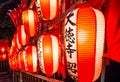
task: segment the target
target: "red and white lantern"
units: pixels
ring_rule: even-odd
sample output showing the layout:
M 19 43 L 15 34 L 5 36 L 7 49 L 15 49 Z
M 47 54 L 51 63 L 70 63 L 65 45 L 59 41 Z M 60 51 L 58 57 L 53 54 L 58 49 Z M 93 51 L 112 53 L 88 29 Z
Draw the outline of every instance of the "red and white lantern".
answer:
M 15 35 L 14 33 L 15 45 L 17 49 L 21 49 L 22 47 L 22 46 L 19 41 L 18 35 L 18 31 Z
M 9 62 L 10 68 L 14 70 L 15 69 L 19 69 L 17 70 L 21 69 L 20 64 L 21 66 L 20 61 L 20 55 L 17 55 L 11 58 L 9 58 Z
M 76 79 L 80 82 L 92 82 L 99 78 L 101 72 L 102 66 L 102 60 L 104 44 L 104 40 L 105 24 L 104 18 L 103 14 L 99 11 L 91 7 L 83 6 L 79 7 L 81 8 L 77 8 L 73 10 L 73 11 L 68 14 L 65 20 L 65 42 L 67 65 L 68 72 L 70 76 L 74 79 Z
M 24 50 L 22 51 L 21 51 L 19 55 L 20 55 L 20 60 L 21 70 L 24 71 L 28 71 L 28 68 L 26 58 L 26 51 Z
M 34 73 L 32 72 L 37 72 L 37 50 L 36 46 L 28 46 L 26 49 L 26 60 L 28 68 L 28 72 Z
M 14 58 L 15 64 L 15 69 L 19 69 L 20 70 L 21 69 L 20 56 L 18 53 Z M 13 59 L 13 58 L 12 57 L 12 59 Z
M 16 70 L 14 69 L 16 69 L 15 60 L 16 59 L 9 59 L 9 61 L 10 69 Z
M 8 53 L 8 59 L 12 59 L 10 58 L 14 57 L 14 55 L 15 55 L 17 51 L 16 43 L 15 34 L 12 40 L 12 44 L 10 49 Z
M 36 3 L 38 13 L 41 18 L 45 20 L 52 20 L 58 16 L 59 14 L 61 2 L 61 0 L 37 0 Z
M 57 73 L 59 65 L 59 61 L 60 53 L 59 55 L 60 51 L 57 37 L 48 33 L 47 33 L 45 34 L 44 34 L 40 37 L 39 38 L 37 43 L 38 53 L 39 60 L 40 64 L 40 68 L 42 72 L 46 74 L 48 76 L 52 76 L 56 71 Z
M 26 34 L 32 37 L 34 37 L 36 35 L 37 31 L 38 18 L 39 18 L 37 11 L 35 11 L 31 9 L 27 9 L 23 11 L 22 14 L 22 21 L 25 28 L 25 30 Z
M 19 43 L 24 46 L 29 43 L 29 38 L 31 38 L 27 35 L 26 35 L 25 31 L 24 27 L 25 29 L 24 25 L 21 25 L 17 27 L 17 31 Z
M 2 54 L 2 60 L 7 60 L 7 54 Z

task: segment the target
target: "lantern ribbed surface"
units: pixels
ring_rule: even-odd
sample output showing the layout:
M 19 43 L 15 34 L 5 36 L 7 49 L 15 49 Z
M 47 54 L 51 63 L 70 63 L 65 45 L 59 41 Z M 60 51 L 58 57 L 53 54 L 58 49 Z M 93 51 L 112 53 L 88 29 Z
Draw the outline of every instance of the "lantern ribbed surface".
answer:
M 21 49 L 22 47 L 22 46 L 19 41 L 18 34 L 19 33 L 15 33 L 14 35 L 15 41 L 15 45 L 17 49 Z
M 38 14 L 37 11 L 31 10 L 32 9 L 27 9 L 23 11 L 22 14 L 22 21 L 25 28 L 25 30 L 26 34 L 32 37 L 34 37 L 36 35 L 37 31 L 38 18 Z
M 22 51 L 21 51 L 19 55 L 20 55 L 20 59 L 21 69 L 23 71 L 28 71 L 28 69 L 26 57 L 26 51 L 24 50 Z
M 92 82 L 99 78 L 101 72 L 102 66 L 102 59 L 103 51 L 104 41 L 104 37 L 105 25 L 104 18 L 103 14 L 99 11 L 90 7 L 85 6 L 83 7 L 77 8 L 68 14 L 65 20 L 65 42 L 67 65 L 68 72 L 71 77 L 72 78 L 77 80 L 80 82 Z
M 17 27 L 17 30 L 18 40 L 21 45 L 24 46 L 28 44 L 29 40 L 30 37 L 27 35 L 26 35 L 25 31 L 24 27 L 25 29 L 24 25 L 21 25 Z
M 58 13 L 60 5 L 61 0 L 37 0 L 36 3 L 37 8 L 39 16 L 44 19 L 47 20 L 51 20 L 55 18 L 57 15 L 58 17 Z
M 39 38 L 37 43 L 38 51 L 38 55 L 40 64 L 40 68 L 42 72 L 46 74 L 47 76 L 51 76 L 56 72 L 58 71 L 59 63 L 59 48 L 58 41 L 57 37 L 54 36 L 50 34 L 44 34 L 40 37 Z
M 32 72 L 37 72 L 37 51 L 36 46 L 28 46 L 26 49 L 26 61 L 28 68 L 28 72 L 34 73 Z

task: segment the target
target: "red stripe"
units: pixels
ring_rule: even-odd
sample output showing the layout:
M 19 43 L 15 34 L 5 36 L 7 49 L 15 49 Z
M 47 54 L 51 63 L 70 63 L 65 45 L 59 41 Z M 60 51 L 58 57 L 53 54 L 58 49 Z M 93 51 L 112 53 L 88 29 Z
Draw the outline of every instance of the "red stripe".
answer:
M 40 0 L 40 5 L 42 13 L 45 19 L 50 19 L 50 0 Z
M 34 37 L 37 33 L 37 26 L 38 22 L 39 18 L 38 20 L 39 17 L 37 12 L 36 11 L 32 11 L 34 12 L 34 25 L 35 23 L 34 28 L 34 35 L 33 33 Z
M 29 27 L 29 25 L 28 18 L 29 20 L 28 15 L 28 10 L 24 10 L 22 14 L 22 18 L 25 29 L 26 34 L 29 35 L 30 35 L 29 30 L 28 31 Z
M 20 52 L 20 56 L 21 66 L 22 71 L 25 71 L 25 64 L 24 61 L 25 63 L 23 56 L 23 52 Z
M 27 53 L 26 57 L 27 61 L 28 69 L 29 72 L 33 72 L 33 64 L 32 59 L 33 61 L 32 56 L 32 46 L 28 46 L 26 50 L 26 55 Z
M 92 82 L 93 80 L 95 68 L 95 30 L 96 32 L 95 27 L 96 27 L 95 24 L 96 24 L 95 19 L 95 15 L 92 10 L 93 9 L 87 8 L 82 8 L 84 9 L 79 9 L 77 16 L 78 19 L 77 20 L 77 44 L 78 45 L 77 48 L 78 52 L 77 54 L 78 58 L 77 56 L 78 60 L 78 76 L 79 82 Z M 79 39 L 80 39 L 81 36 L 78 35 L 78 33 L 80 30 L 84 30 L 87 34 L 86 39 L 85 41 L 81 43 Z
M 17 29 L 19 42 L 22 46 L 22 42 L 21 33 L 21 26 L 18 26 Z
M 23 30 L 22 29 L 22 25 L 21 25 L 17 28 L 18 36 L 18 37 L 20 44 L 25 46 L 29 41 L 29 37 L 30 38 L 27 34 L 26 37 L 24 36 L 22 34 Z M 23 40 L 24 38 L 22 37 L 25 37 L 26 41 L 24 45 Z
M 50 35 L 44 35 L 43 42 L 43 47 L 42 45 L 43 51 L 44 64 L 44 68 L 47 76 L 52 76 L 53 68 L 53 61 L 52 48 L 52 41 Z

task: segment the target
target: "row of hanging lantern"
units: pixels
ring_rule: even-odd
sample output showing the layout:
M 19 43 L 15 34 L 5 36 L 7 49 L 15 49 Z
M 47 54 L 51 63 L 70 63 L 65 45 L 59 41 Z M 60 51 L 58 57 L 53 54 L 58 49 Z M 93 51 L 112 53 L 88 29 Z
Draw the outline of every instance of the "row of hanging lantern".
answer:
M 7 55 L 8 49 L 9 41 L 7 40 L 0 40 L 0 61 L 8 60 L 6 59 L 8 58 Z
M 0 61 L 7 60 L 7 51 L 6 47 L 2 46 L 1 48 L 0 46 Z
M 65 53 L 64 55 L 67 61 L 63 63 L 68 63 L 66 67 L 68 72 L 72 79 L 76 80 L 80 82 L 92 82 L 99 78 L 101 72 L 102 66 L 102 58 L 104 46 L 104 36 L 105 26 L 104 17 L 102 13 L 98 10 L 91 7 L 87 4 L 86 3 L 77 5 L 76 6 L 73 10 L 69 12 L 65 18 L 64 35 L 64 41 Z M 58 37 L 46 32 L 44 32 L 37 40 L 37 46 L 33 46 L 29 45 L 26 47 L 21 51 L 10 61 L 11 67 L 11 68 L 15 69 L 18 68 L 24 70 L 24 71 L 35 72 L 37 71 L 37 58 L 39 61 L 40 70 L 48 76 L 52 76 L 56 72 L 60 71 L 61 67 L 60 67 L 62 60 L 61 52 Z M 23 12 L 22 17 L 23 23 L 24 24 L 17 28 L 16 40 L 19 49 L 21 48 L 20 44 L 21 45 L 24 46 L 29 43 L 29 40 L 27 40 L 27 36 L 30 37 L 35 37 L 36 35 L 36 29 L 39 17 L 37 15 L 33 10 L 28 9 L 24 11 Z M 57 10 L 59 9 L 61 0 L 55 0 L 53 3 L 53 0 L 49 0 L 45 1 L 41 0 L 36 0 L 36 5 L 38 9 L 38 13 L 42 19 L 43 20 L 52 20 L 58 17 L 57 12 L 58 14 Z M 12 50 L 14 51 L 14 46 L 12 46 Z M 13 53 L 15 54 L 16 53 L 12 52 L 13 55 Z
M 25 49 L 25 50 L 19 52 L 13 59 L 9 59 L 10 67 L 12 69 L 19 69 L 20 70 L 21 69 L 23 71 L 27 71 L 33 73 L 33 72 L 37 72 L 37 51 L 36 46 L 27 46 Z

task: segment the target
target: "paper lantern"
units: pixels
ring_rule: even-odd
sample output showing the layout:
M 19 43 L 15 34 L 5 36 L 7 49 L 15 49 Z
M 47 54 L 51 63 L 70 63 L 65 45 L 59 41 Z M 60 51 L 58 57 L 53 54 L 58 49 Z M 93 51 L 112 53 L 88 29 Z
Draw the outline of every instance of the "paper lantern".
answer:
M 20 56 L 18 53 L 15 57 L 14 55 L 14 58 L 11 58 L 12 62 L 14 65 L 14 69 L 19 70 L 21 69 Z
M 20 70 L 21 69 L 20 66 L 20 55 L 16 55 L 16 57 L 15 55 L 13 59 L 13 57 L 8 59 L 9 61 L 10 68 L 14 70 Z
M 26 61 L 28 68 L 28 72 L 33 72 L 31 73 L 36 72 L 37 72 L 37 50 L 36 46 L 28 46 L 26 49 L 26 55 L 27 53 L 26 57 Z
M 61 0 L 37 0 L 36 3 L 38 13 L 41 18 L 45 20 L 52 20 L 58 16 L 59 14 L 61 2 Z
M 12 40 L 12 44 L 8 53 L 8 59 L 10 59 L 16 54 L 17 50 L 16 42 L 15 35 L 14 36 Z
M 51 76 L 56 72 L 58 71 L 59 63 L 59 51 L 60 53 L 59 48 L 58 41 L 57 37 L 48 33 L 49 34 L 44 34 L 40 37 L 38 39 L 37 45 L 38 51 L 38 55 L 40 64 L 40 68 L 42 72 L 46 74 L 47 76 Z
M 77 80 L 80 82 L 92 82 L 99 78 L 101 72 L 102 64 L 103 47 L 104 45 L 104 37 L 105 25 L 104 18 L 103 14 L 99 11 L 91 7 L 83 6 L 85 7 L 81 6 L 79 7 L 81 8 L 77 8 L 73 10 L 73 11 L 68 14 L 65 20 L 65 49 L 67 62 L 67 66 L 68 72 L 71 77 L 72 78 Z
M 2 54 L 2 60 L 7 60 L 7 55 L 6 54 Z
M 38 17 L 38 15 L 37 11 L 31 10 L 32 9 L 27 9 L 23 11 L 22 14 L 22 19 L 25 30 L 26 34 L 32 37 L 34 37 L 36 35 L 37 31 Z
M 5 53 L 6 51 L 5 47 L 1 47 L 1 52 L 0 50 L 1 53 Z
M 18 31 L 15 35 L 14 33 L 15 45 L 17 49 L 21 49 L 22 47 L 22 46 L 19 41 L 18 35 Z
M 26 35 L 25 31 L 24 27 L 25 29 L 24 25 L 21 25 L 17 27 L 18 40 L 21 45 L 26 46 L 24 45 L 28 44 L 29 40 L 30 37 L 27 35 Z
M 16 56 L 16 61 L 17 69 L 21 69 L 20 55 L 22 53 L 18 53 Z
M 9 60 L 10 69 L 11 69 L 15 70 L 16 66 L 15 68 L 15 60 Z
M 28 68 L 26 58 L 26 51 L 24 50 L 22 51 L 21 51 L 19 55 L 20 55 L 20 59 L 21 69 L 23 71 L 28 71 Z
M 0 53 L 3 54 L 7 53 L 8 49 L 8 42 L 9 44 L 8 40 L 0 40 Z

